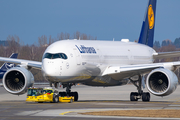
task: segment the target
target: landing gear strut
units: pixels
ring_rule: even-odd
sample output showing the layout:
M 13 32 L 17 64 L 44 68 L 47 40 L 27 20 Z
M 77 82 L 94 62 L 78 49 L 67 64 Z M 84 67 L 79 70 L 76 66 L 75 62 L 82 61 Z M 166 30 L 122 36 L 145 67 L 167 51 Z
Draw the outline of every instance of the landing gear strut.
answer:
M 138 101 L 138 99 L 143 99 L 141 100 L 145 102 L 146 100 L 146 102 L 150 101 L 150 93 L 148 92 L 143 92 L 141 85 L 142 87 L 142 76 L 140 75 L 138 75 L 139 79 L 135 81 L 129 78 L 129 79 L 137 88 L 138 92 L 131 92 L 130 96 L 130 100 L 133 101 Z
M 78 101 L 78 92 L 71 92 L 71 87 L 76 84 L 70 83 L 66 83 L 68 84 L 63 84 L 63 88 L 66 88 L 66 92 L 60 92 L 58 93 L 62 96 L 74 96 L 74 101 Z

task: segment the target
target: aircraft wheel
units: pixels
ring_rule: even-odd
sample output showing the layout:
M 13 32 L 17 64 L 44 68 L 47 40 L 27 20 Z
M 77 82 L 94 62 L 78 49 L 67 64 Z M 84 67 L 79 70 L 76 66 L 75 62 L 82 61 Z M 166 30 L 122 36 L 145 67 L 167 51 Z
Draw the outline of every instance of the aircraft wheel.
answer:
M 59 98 L 56 94 L 53 98 L 53 102 L 56 103 L 60 102 L 59 101 Z
M 146 92 L 142 94 L 142 101 L 147 102 L 151 101 L 150 100 L 150 93 L 148 92 Z
M 59 92 L 60 96 L 62 97 L 67 96 L 66 92 Z
M 130 101 L 138 101 L 138 97 L 137 99 L 138 93 L 134 92 L 131 92 L 130 97 Z
M 62 92 L 59 92 L 59 94 L 62 98 Z
M 53 86 L 52 83 L 52 82 L 49 83 L 50 85 L 51 88 Z
M 62 97 L 66 96 L 66 92 L 59 92 L 59 95 Z
M 74 101 L 78 101 L 78 92 L 72 92 L 72 94 L 74 97 Z
M 58 88 L 59 83 L 57 81 L 55 84 L 54 82 L 54 87 L 57 88 Z

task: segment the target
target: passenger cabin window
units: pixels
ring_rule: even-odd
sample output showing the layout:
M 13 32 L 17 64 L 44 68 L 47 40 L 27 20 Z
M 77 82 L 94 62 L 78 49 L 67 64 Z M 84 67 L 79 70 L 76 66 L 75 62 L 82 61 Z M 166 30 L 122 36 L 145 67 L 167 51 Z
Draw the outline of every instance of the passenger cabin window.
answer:
M 67 59 L 67 55 L 63 53 L 55 53 L 57 54 L 46 53 L 43 58 L 44 60 L 44 58 L 53 59 L 61 58 L 62 59 Z

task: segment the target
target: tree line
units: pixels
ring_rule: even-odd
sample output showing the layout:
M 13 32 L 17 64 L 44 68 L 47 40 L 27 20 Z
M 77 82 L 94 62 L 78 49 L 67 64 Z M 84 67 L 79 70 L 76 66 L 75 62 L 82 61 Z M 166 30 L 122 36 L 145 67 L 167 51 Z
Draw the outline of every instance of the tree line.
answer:
M 155 41 L 153 46 L 157 48 L 161 48 L 160 47 L 172 45 L 176 47 L 176 48 L 180 48 L 180 37 L 178 38 L 176 38 L 173 43 L 171 40 L 167 39 L 162 41 L 160 45 L 160 42 L 159 41 Z

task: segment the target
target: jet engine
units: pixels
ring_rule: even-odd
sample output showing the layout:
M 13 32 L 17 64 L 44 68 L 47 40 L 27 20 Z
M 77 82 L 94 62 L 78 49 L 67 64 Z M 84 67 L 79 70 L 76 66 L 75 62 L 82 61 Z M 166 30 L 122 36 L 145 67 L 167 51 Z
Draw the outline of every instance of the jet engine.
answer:
M 14 67 L 10 69 L 4 74 L 3 79 L 3 85 L 6 90 L 10 93 L 16 95 L 20 95 L 26 93 L 28 89 L 28 87 L 32 87 L 34 83 L 34 77 L 31 72 L 26 69 L 27 68 L 21 67 Z
M 174 72 L 171 71 L 167 69 L 161 68 L 157 68 L 159 69 L 156 69 L 150 72 L 148 76 L 147 77 L 146 86 L 147 84 L 147 89 L 153 94 L 157 96 L 166 96 L 172 93 L 176 88 L 178 84 L 178 79 Z

